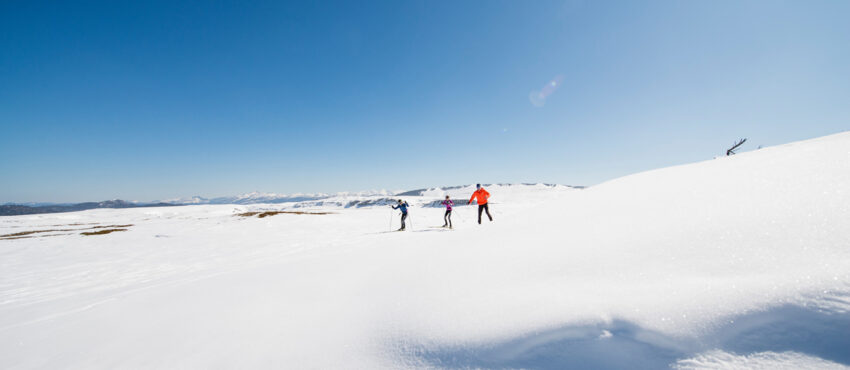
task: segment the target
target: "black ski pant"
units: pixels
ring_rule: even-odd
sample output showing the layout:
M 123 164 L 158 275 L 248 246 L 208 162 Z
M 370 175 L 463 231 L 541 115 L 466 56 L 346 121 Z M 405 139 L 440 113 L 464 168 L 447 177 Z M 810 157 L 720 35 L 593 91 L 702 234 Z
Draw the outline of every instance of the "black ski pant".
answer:
M 493 219 L 489 211 L 489 204 L 482 204 L 484 205 L 479 205 L 478 212 L 478 222 L 480 225 L 481 221 L 482 211 L 486 211 L 486 213 L 491 222 Z
M 402 213 L 401 220 L 401 229 L 404 230 L 405 228 L 405 220 L 408 216 L 408 214 L 406 213 Z
M 451 218 L 451 216 L 452 210 L 446 210 L 445 214 L 444 215 L 444 226 L 449 225 L 447 226 L 452 227 Z

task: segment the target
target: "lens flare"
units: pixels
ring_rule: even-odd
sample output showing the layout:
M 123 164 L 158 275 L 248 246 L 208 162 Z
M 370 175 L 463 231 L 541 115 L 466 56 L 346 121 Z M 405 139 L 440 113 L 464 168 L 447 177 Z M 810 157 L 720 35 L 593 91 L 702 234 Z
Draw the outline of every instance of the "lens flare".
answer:
M 549 82 L 539 91 L 532 91 L 529 95 L 529 99 L 532 105 L 536 107 L 540 107 L 544 106 L 547 99 L 551 95 L 560 87 L 563 81 L 564 76 L 560 74 L 556 76 Z

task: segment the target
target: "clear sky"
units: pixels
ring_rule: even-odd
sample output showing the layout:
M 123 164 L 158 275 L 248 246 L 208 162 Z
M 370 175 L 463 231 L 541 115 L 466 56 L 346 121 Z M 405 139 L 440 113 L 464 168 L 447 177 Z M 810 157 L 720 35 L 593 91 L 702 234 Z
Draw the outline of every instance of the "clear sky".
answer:
M 119 198 L 144 201 L 199 195 L 210 197 L 257 191 L 281 193 L 403 189 L 482 182 L 538 182 L 590 185 L 639 171 L 709 159 L 720 154 L 738 138 L 748 137 L 744 151 L 838 132 L 850 129 L 850 1 L 388 1 L 384 2 L 122 1 L 6 1 L 0 2 L 0 202 L 52 201 L 65 202 Z

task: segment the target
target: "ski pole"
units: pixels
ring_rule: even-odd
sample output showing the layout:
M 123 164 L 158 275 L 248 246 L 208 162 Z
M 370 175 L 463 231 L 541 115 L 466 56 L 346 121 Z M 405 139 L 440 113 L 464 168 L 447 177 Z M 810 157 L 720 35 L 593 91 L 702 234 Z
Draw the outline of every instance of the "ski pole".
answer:
M 393 211 L 391 208 L 390 212 L 389 225 L 389 231 L 392 231 L 392 221 L 393 215 Z

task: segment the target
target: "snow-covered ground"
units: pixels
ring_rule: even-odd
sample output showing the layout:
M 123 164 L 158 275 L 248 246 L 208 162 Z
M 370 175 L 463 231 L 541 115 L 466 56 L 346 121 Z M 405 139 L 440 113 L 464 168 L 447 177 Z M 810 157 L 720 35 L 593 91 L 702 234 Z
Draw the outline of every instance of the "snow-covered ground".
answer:
M 494 222 L 477 225 L 474 206 L 457 206 L 452 230 L 441 229 L 443 209 L 426 206 L 444 195 L 439 188 L 406 198 L 412 205 L 412 231 L 388 232 L 398 227 L 398 217 L 385 204 L 387 195 L 341 195 L 317 202 L 241 205 L 199 205 L 159 208 L 113 209 L 0 218 L 0 289 L 0 368 L 395 368 L 418 367 L 475 368 L 783 368 L 845 368 L 850 362 L 850 132 L 707 161 L 635 174 L 585 189 L 539 185 L 489 186 Z M 282 210 L 330 214 L 282 213 L 261 218 L 240 213 Z M 472 187 L 448 190 L 454 199 L 469 199 Z M 80 234 L 118 229 L 108 234 Z M 354 201 L 366 207 L 344 207 Z

